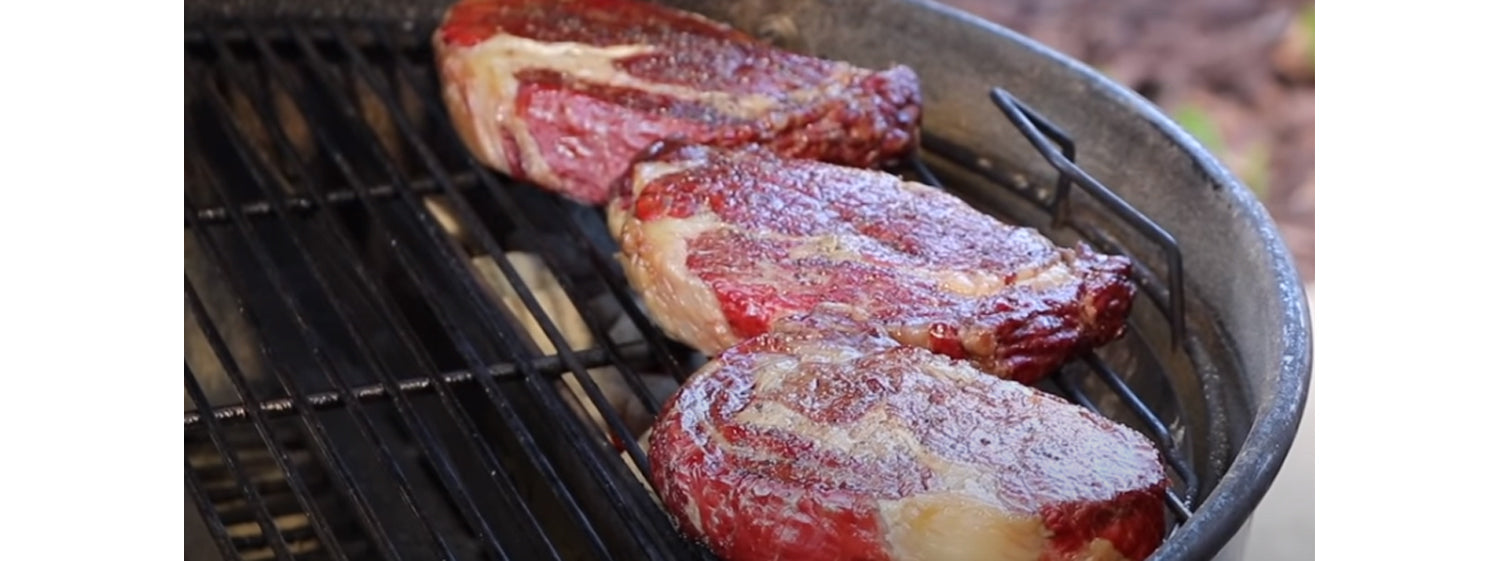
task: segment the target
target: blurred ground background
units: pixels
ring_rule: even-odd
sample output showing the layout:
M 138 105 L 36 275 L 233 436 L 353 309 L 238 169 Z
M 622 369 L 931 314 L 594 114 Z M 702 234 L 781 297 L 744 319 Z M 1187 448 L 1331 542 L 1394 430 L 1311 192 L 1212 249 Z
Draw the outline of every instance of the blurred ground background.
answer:
M 1089 65 L 1154 101 L 1212 150 L 1264 201 L 1296 256 L 1300 272 L 1310 283 L 1314 274 L 1314 98 L 1312 2 L 1294 0 L 940 0 L 948 4 L 1017 30 Z
M 1210 149 L 1258 195 L 1279 225 L 1312 298 L 1314 278 L 1314 111 L 1313 2 L 1302 0 L 939 0 L 1025 34 L 1091 66 L 1156 103 Z M 1314 409 L 1312 395 L 1296 441 L 1279 477 L 1254 516 L 1247 555 L 1250 561 L 1297 561 L 1314 559 Z

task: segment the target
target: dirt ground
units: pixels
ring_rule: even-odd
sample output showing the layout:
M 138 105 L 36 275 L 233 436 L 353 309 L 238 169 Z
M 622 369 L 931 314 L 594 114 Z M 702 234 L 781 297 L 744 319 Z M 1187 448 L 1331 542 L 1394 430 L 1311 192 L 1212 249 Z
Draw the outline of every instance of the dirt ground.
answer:
M 1311 1 L 1295 0 L 941 0 L 949 4 L 1024 33 L 1090 65 L 1157 103 L 1220 157 L 1259 196 L 1276 219 L 1307 283 L 1314 279 L 1314 94 Z

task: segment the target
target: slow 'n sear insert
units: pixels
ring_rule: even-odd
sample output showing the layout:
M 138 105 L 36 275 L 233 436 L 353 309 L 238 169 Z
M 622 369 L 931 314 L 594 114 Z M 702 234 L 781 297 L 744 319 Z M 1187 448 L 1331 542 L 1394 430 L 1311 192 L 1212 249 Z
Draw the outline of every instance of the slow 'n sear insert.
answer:
M 766 145 L 783 156 L 807 158 L 865 168 L 901 159 L 916 147 L 921 108 L 918 78 L 911 69 L 899 65 L 883 71 L 782 51 L 721 23 L 651 3 L 631 0 L 462 0 L 450 8 L 433 40 L 448 110 L 467 148 L 489 167 L 587 204 L 604 204 L 613 180 L 626 170 L 631 158 L 654 141 L 669 137 L 723 147 Z

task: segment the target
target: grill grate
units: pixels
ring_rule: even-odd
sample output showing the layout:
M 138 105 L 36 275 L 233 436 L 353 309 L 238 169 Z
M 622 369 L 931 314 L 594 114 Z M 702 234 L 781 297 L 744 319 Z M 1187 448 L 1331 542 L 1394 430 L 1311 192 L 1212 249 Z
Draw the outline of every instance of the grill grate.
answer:
M 229 559 L 648 559 L 711 558 L 677 536 L 635 474 L 648 472 L 647 460 L 610 386 L 650 416 L 662 405 L 652 377 L 682 381 L 703 360 L 654 329 L 625 283 L 599 213 L 509 182 L 477 164 L 447 125 L 423 30 L 358 22 L 245 22 L 194 25 L 187 31 L 187 301 L 189 339 L 186 486 L 219 554 Z M 1060 374 L 1046 389 L 1125 421 L 1156 440 L 1173 472 L 1175 487 L 1168 504 L 1179 522 L 1203 493 L 1185 436 L 1174 433 L 1173 417 L 1132 390 L 1130 373 L 1161 363 L 1146 344 L 1127 368 L 1108 356 L 1092 355 Z M 1178 340 L 1183 331 L 1181 265 L 1171 238 L 1072 165 L 1072 140 L 998 90 L 995 101 L 1062 173 L 1164 246 L 1169 258 L 1168 291 L 1143 267 L 1139 280 Z M 578 313 L 586 345 L 577 343 L 526 280 L 527 271 L 507 258 L 508 252 L 533 253 Z M 1124 253 L 1094 226 L 1076 217 L 1069 221 L 1097 246 Z M 1066 220 L 1066 183 L 1047 204 L 1058 221 Z M 915 161 L 911 171 L 930 184 L 942 184 L 927 166 Z M 1063 155 L 1043 143 L 1044 136 L 1061 145 Z M 475 260 L 494 264 L 486 276 Z

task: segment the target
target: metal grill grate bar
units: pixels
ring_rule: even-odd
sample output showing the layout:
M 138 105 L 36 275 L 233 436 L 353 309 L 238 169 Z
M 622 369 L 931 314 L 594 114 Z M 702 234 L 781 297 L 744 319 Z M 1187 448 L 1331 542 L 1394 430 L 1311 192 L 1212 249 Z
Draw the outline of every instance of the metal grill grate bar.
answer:
M 256 432 L 271 452 L 271 457 L 285 477 L 284 481 L 296 498 L 303 512 L 307 513 L 311 523 L 329 553 L 337 560 L 343 561 L 347 558 L 326 517 L 313 501 L 311 493 L 298 471 L 291 466 L 290 455 L 271 432 L 269 423 L 256 406 L 256 399 L 218 330 L 209 317 L 200 297 L 190 280 L 185 278 L 185 289 L 188 308 L 203 331 L 212 350 L 241 399 L 250 409 Z M 195 397 L 196 410 L 205 410 L 207 403 L 206 399 L 200 400 Z M 197 381 L 189 371 L 188 380 L 197 388 Z M 211 427 L 213 423 L 204 422 Z
M 1106 415 L 1082 389 L 1077 382 L 1066 376 L 1058 375 L 1052 380 L 1067 399 L 1097 414 Z M 1186 502 L 1182 500 L 1176 491 L 1170 489 L 1166 492 L 1168 505 L 1179 522 L 1184 522 L 1192 515 L 1188 507 Z
M 312 212 L 324 207 L 351 205 L 359 201 L 358 196 L 352 189 L 340 189 L 328 192 L 323 198 L 324 204 L 320 205 L 310 197 L 285 197 L 282 202 L 288 211 L 303 214 Z M 209 225 L 229 223 L 228 209 L 223 206 L 212 206 L 194 211 L 201 224 Z M 269 201 L 262 200 L 238 205 L 241 213 L 248 217 L 264 217 L 273 213 Z M 429 179 L 419 179 L 411 181 L 411 190 L 420 195 L 436 194 L 440 189 L 436 181 Z M 472 173 L 453 174 L 452 182 L 462 189 L 469 189 L 478 183 L 478 178 Z M 368 191 L 371 196 L 381 199 L 396 196 L 396 187 L 389 185 L 371 187 Z M 217 47 L 222 45 L 222 41 L 216 39 L 212 43 Z M 219 56 L 224 57 L 226 53 L 219 51 Z
M 231 542 L 223 521 L 219 517 L 214 507 L 197 476 L 196 471 L 191 463 L 185 461 L 185 478 L 188 494 L 206 525 L 209 533 L 223 556 L 227 559 L 239 559 L 240 555 Z
M 607 349 L 593 348 L 579 351 L 578 355 L 587 367 L 591 368 L 611 365 L 640 363 L 654 356 L 645 342 L 631 342 L 615 346 L 616 352 L 612 353 Z M 295 413 L 293 400 L 289 398 L 274 398 L 260 401 L 256 403 L 221 406 L 213 409 L 213 416 L 222 422 L 230 425 L 249 420 L 249 411 L 253 408 L 258 409 L 272 420 Z M 462 389 L 478 383 L 473 372 L 468 370 L 447 371 L 435 377 L 408 378 L 398 381 L 397 388 L 400 393 L 419 395 L 438 392 L 441 385 Z M 331 410 L 344 406 L 343 393 L 336 391 L 324 391 L 307 395 L 308 402 L 316 410 Z M 552 379 L 569 370 L 558 356 L 546 356 L 531 360 L 532 368 Z M 391 397 L 385 384 L 367 384 L 354 387 L 351 391 L 360 401 L 375 402 Z M 484 376 L 504 380 L 519 379 L 520 371 L 512 362 L 489 366 L 482 370 Z M 203 415 L 197 410 L 184 414 L 184 426 L 190 428 L 202 427 Z
M 1168 464 L 1184 481 L 1185 493 L 1190 499 L 1185 501 L 1174 490 L 1168 492 L 1168 504 L 1179 522 L 1185 522 L 1191 515 L 1189 500 L 1196 497 L 1199 490 L 1196 474 L 1191 470 L 1162 419 L 1145 405 L 1143 400 L 1130 389 L 1119 376 L 1104 363 L 1093 351 L 1084 356 L 1082 362 L 1096 372 L 1111 390 L 1115 392 L 1147 426 Z M 1052 377 L 1054 382 L 1063 392 L 1065 397 L 1097 413 L 1103 414 L 1082 389 L 1074 381 L 1060 374 Z M 913 159 L 909 164 L 923 183 L 946 190 L 946 185 L 920 160 Z M 1064 136 L 1062 140 L 1064 150 L 1071 155 L 1073 149 L 1072 142 Z M 1167 311 L 1158 302 L 1158 308 Z
M 691 374 L 683 363 L 679 361 L 666 336 L 646 314 L 636 302 L 618 263 L 609 256 L 609 251 L 588 237 L 584 230 L 592 225 L 584 222 L 585 218 L 578 213 L 568 213 L 569 217 L 567 224 L 570 235 L 582 246 L 586 248 L 590 264 L 606 283 L 611 293 L 621 304 L 623 309 L 634 325 L 643 335 L 655 354 L 660 357 L 666 370 L 679 384 L 685 382 Z M 602 227 L 602 219 L 595 213 L 593 226 Z M 556 205 L 561 208 L 562 204 L 559 200 Z
M 450 456 L 438 442 L 430 427 L 415 410 L 408 396 L 399 390 L 390 365 L 378 357 L 364 338 L 356 335 L 353 339 L 363 364 L 371 366 L 389 394 L 394 396 L 393 402 L 406 428 L 417 435 L 418 442 L 429 463 L 436 468 L 439 479 L 453 494 L 467 523 L 502 560 L 510 558 L 469 494 L 464 491 Z M 299 230 L 289 225 L 290 217 L 275 195 L 276 188 L 268 176 L 276 176 L 266 163 L 255 158 L 244 144 L 244 130 L 229 135 L 231 144 L 247 164 L 251 177 L 271 203 L 272 210 L 281 221 L 297 252 L 305 262 L 339 318 L 349 326 L 357 323 L 343 298 L 336 297 L 337 291 L 316 265 L 317 259 L 308 248 L 308 243 Z M 364 285 L 379 292 L 362 262 L 350 257 L 354 251 L 344 232 L 334 224 L 335 238 L 342 244 L 341 251 L 332 252 L 340 257 L 341 268 L 354 272 Z M 399 339 L 413 356 L 421 355 L 409 326 L 393 314 L 382 298 L 373 298 L 374 306 L 388 325 L 396 326 Z M 210 98 L 214 103 L 224 126 L 233 127 L 226 101 L 215 91 L 211 91 Z M 450 396 L 440 389 L 439 394 L 448 413 L 457 420 L 462 418 Z M 245 218 L 236 209 L 229 211 L 233 220 L 241 221 Z M 285 142 L 284 131 L 277 130 L 276 138 Z M 345 388 L 351 385 L 341 378 L 336 384 Z M 430 362 L 417 358 L 432 370 Z M 295 315 L 304 314 L 293 305 Z M 327 213 L 320 215 L 326 220 L 332 220 Z M 289 143 L 282 142 L 283 148 L 290 149 Z M 223 44 L 217 41 L 215 46 L 222 48 Z M 227 51 L 221 51 L 221 56 L 228 56 Z M 434 529 L 433 537 L 441 535 Z
M 240 463 L 237 452 L 228 445 L 217 423 L 210 420 L 207 424 L 209 437 L 221 460 L 228 469 L 253 511 L 255 520 L 275 553 L 278 559 L 291 559 L 291 554 L 284 538 L 274 522 L 260 493 L 250 481 Z M 196 406 L 203 407 L 207 405 L 208 398 L 193 375 L 190 369 L 185 368 L 186 388 Z
M 387 531 L 392 529 L 323 426 L 320 415 L 349 414 L 397 487 L 406 510 L 420 520 L 427 548 L 442 558 L 456 558 L 471 545 L 429 521 L 433 508 L 413 480 L 423 475 L 404 467 L 402 443 L 385 436 L 371 419 L 388 404 L 416 445 L 422 467 L 430 468 L 463 524 L 495 559 L 530 559 L 511 543 L 520 539 L 540 557 L 564 558 L 475 415 L 493 411 L 596 559 L 637 556 L 607 543 L 618 525 L 643 558 L 709 557 L 705 550 L 683 542 L 625 464 L 649 474 L 649 460 L 590 370 L 608 365 L 619 372 L 633 396 L 654 416 L 661 406 L 642 378 L 643 368 L 660 368 L 681 382 L 691 374 L 682 347 L 668 339 L 638 305 L 607 241 L 591 235 L 603 227 L 598 209 L 585 209 L 554 196 L 540 201 L 559 217 L 566 245 L 537 253 L 597 343 L 576 350 L 504 253 L 492 217 L 524 236 L 550 236 L 523 204 L 522 186 L 489 171 L 464 149 L 452 126 L 436 126 L 436 138 L 427 138 L 402 106 L 400 86 L 412 88 L 426 120 L 446 124 L 448 119 L 427 68 L 431 52 L 384 27 L 324 22 L 314 27 L 295 25 L 189 30 L 190 50 L 207 51 L 240 91 L 265 90 L 247 77 L 254 58 L 283 87 L 294 89 L 299 75 L 324 103 L 292 96 L 320 149 L 344 184 L 324 186 L 305 162 L 294 157 L 287 176 L 250 147 L 220 86 L 201 86 L 229 145 L 263 199 L 236 200 L 201 155 L 193 161 L 219 199 L 214 206 L 189 203 L 184 221 L 241 302 L 240 315 L 259 330 L 261 312 L 242 305 L 247 286 L 237 280 L 221 245 L 203 231 L 207 225 L 233 229 L 252 254 L 332 391 L 305 390 L 284 370 L 284 353 L 263 342 L 259 350 L 288 396 L 257 400 L 199 302 L 196 315 L 241 399 L 239 404 L 212 409 L 189 370 L 188 383 L 196 408 L 184 416 L 186 428 L 207 433 L 246 501 L 231 512 L 219 512 L 189 463 L 187 483 L 218 547 L 236 557 L 236 547 L 269 547 L 278 558 L 291 558 L 294 542 L 315 537 L 337 560 L 347 558 L 340 541 L 268 423 L 295 413 L 343 499 L 350 501 L 363 529 L 387 560 L 406 555 Z M 1076 166 L 1072 139 L 997 88 L 993 100 L 1059 172 L 1057 194 L 1048 202 L 1057 226 L 1068 221 L 1068 191 L 1074 181 L 1168 253 L 1167 288 L 1143 270 L 1137 282 L 1168 319 L 1176 347 L 1183 335 L 1181 258 L 1170 236 Z M 1178 520 L 1187 520 L 1201 484 L 1164 420 L 1097 354 L 1082 360 L 1143 424 L 1186 490 L 1169 492 L 1167 505 Z M 273 514 L 294 501 L 267 502 L 244 473 L 222 431 L 248 421 L 265 444 L 312 529 L 277 531 Z M 393 294 L 397 285 L 379 275 L 359 255 L 356 233 L 337 213 L 362 212 L 373 225 L 371 236 L 433 316 L 463 367 L 442 365 Z M 475 253 L 490 258 L 556 353 L 543 357 L 470 269 L 462 250 L 424 203 L 434 196 L 447 200 Z M 578 250 L 644 341 L 620 342 L 611 337 L 608 320 L 584 310 L 587 292 L 557 252 Z M 318 289 L 316 299 L 300 296 L 256 232 L 261 226 L 283 235 Z M 363 116 L 345 84 L 364 86 L 391 117 L 408 160 L 402 160 Z M 604 422 L 599 428 L 572 412 L 555 383 L 570 372 Z M 283 156 L 297 152 L 263 91 L 254 110 Z M 231 539 L 224 517 L 260 523 L 265 539 Z M 1099 410 L 1076 379 L 1059 374 L 1056 384 L 1074 403 Z M 352 342 L 358 370 L 324 353 L 333 338 Z M 472 486 L 459 467 L 465 457 L 477 458 L 493 485 Z M 331 308 L 339 328 L 321 328 L 304 320 L 320 302 Z M 467 446 L 441 438 L 439 408 L 457 425 Z M 317 222 L 337 249 L 321 250 L 323 241 L 293 224 L 297 220 Z M 479 412 L 458 391 L 477 384 L 489 409 Z M 397 344 L 385 349 L 358 326 L 389 330 Z M 503 508 L 487 508 L 476 493 L 480 486 L 496 490 Z M 916 161 L 912 168 L 926 183 L 943 187 L 933 171 Z M 580 479 L 597 486 L 602 501 L 591 504 Z M 615 438 L 627 457 L 624 462 L 598 435 Z M 1085 223 L 1072 225 L 1092 240 L 1103 232 Z M 362 368 L 378 381 L 355 382 Z M 438 158 L 453 154 L 457 165 Z
M 617 413 L 604 397 L 590 374 L 546 312 L 509 262 L 491 233 L 483 225 L 474 209 L 447 178 L 448 174 L 402 112 L 389 89 L 371 75 L 370 64 L 349 38 L 344 26 L 334 26 L 334 32 L 339 44 L 380 100 L 393 112 L 395 123 L 409 145 L 417 151 L 423 164 L 443 189 L 467 232 L 476 237 L 484 250 L 494 261 L 509 284 L 582 386 L 590 399 L 643 472 L 649 473 L 643 453 Z M 616 484 L 620 481 L 605 471 L 615 458 L 603 455 L 600 446 L 588 447 L 582 438 L 571 439 L 588 457 L 599 464 L 595 473 L 604 487 L 630 515 L 626 520 L 649 524 L 643 528 L 655 541 L 640 540 L 642 545 L 655 552 L 673 542 L 660 514 L 645 499 L 642 488 L 637 484 L 621 490 Z M 303 48 L 310 60 L 321 61 L 304 30 L 295 28 L 291 34 Z M 564 428 L 580 431 L 580 419 L 559 410 L 567 421 Z M 553 393 L 541 392 L 546 405 L 560 408 L 562 404 Z M 402 195 L 415 207 L 411 192 Z M 527 373 L 528 388 L 537 379 Z M 633 496 L 628 501 L 623 493 L 634 490 Z M 635 538 L 643 538 L 642 533 L 634 533 Z M 530 224 L 522 224 L 524 232 Z M 397 176 L 398 183 L 406 180 Z M 394 167 L 386 160 L 386 167 Z M 567 275 L 558 274 L 560 280 Z
M 1121 377 L 1098 357 L 1097 353 L 1089 352 L 1082 359 L 1098 377 L 1116 393 L 1149 429 L 1150 435 L 1163 450 L 1166 461 L 1184 481 L 1185 495 L 1192 500 L 1198 495 L 1198 481 L 1195 473 L 1189 469 L 1165 423 L 1148 408 L 1137 394 L 1130 389 Z
M 377 163 L 399 188 L 399 199 L 410 210 L 402 217 L 414 217 L 427 241 L 439 248 L 435 250 L 451 278 L 459 280 L 459 289 L 479 312 L 479 319 L 500 336 L 500 342 L 514 354 L 524 353 L 510 337 L 504 337 L 502 316 L 483 295 L 483 290 L 459 261 L 451 246 L 443 244 L 444 235 L 410 190 L 405 177 L 372 135 L 367 124 L 360 121 L 347 97 L 333 86 L 329 64 L 299 29 L 291 29 L 290 33 L 298 44 L 306 61 L 325 90 L 341 100 L 342 112 L 369 150 L 375 154 Z M 577 459 L 583 459 L 585 468 L 606 494 L 616 509 L 624 509 L 627 521 L 639 520 L 639 497 L 634 504 L 626 498 L 618 484 L 621 474 L 612 469 L 601 447 L 589 445 L 580 420 L 567 412 L 558 395 L 544 385 L 545 378 L 529 367 L 529 362 L 520 362 L 522 380 L 525 388 L 549 416 L 560 421 L 565 442 L 572 447 Z M 451 201 L 457 204 L 465 226 L 478 234 L 490 255 L 500 256 L 499 246 L 483 228 L 479 227 L 472 211 L 457 193 L 441 168 L 429 169 L 443 186 Z M 516 291 L 524 297 L 529 296 L 529 291 L 502 259 L 496 260 Z M 640 545 L 654 551 L 659 544 L 642 539 L 642 533 L 632 533 Z M 274 58 L 262 36 L 254 39 L 265 57 Z M 582 363 L 564 353 L 563 357 L 577 373 Z M 529 298 L 533 314 L 538 310 L 534 298 Z M 553 482 L 559 492 L 566 493 L 566 488 Z M 399 125 L 403 117 L 401 113 L 395 113 Z M 417 143 L 415 138 L 406 138 L 407 143 Z M 488 379 L 480 376 L 481 384 Z M 252 37 L 258 33 L 252 29 Z
M 583 320 L 595 339 L 604 344 L 604 351 L 612 358 L 632 391 L 653 416 L 659 411 L 660 403 L 650 392 L 639 374 L 625 359 L 621 346 L 615 343 L 603 325 L 591 314 L 583 314 Z M 464 158 L 471 171 L 461 175 L 476 177 L 494 199 L 507 219 L 522 231 L 540 236 L 540 230 L 520 207 L 508 189 L 512 185 L 502 185 L 483 169 L 470 153 L 464 152 Z M 644 456 L 633 441 L 633 437 L 610 407 L 599 401 L 597 386 L 590 376 L 585 386 L 596 406 L 600 407 L 610 425 L 640 467 L 644 469 Z M 570 300 L 576 303 L 583 302 L 582 292 L 572 277 L 558 261 L 556 251 L 544 251 L 538 255 L 553 274 Z M 429 118 L 436 120 L 446 120 L 446 115 L 434 100 L 434 95 L 422 95 L 421 100 Z M 409 60 L 403 56 L 397 56 L 397 72 L 413 86 L 421 83 L 413 74 Z M 337 34 L 344 47 L 354 52 L 355 63 L 367 68 L 362 57 L 349 41 L 344 30 L 340 29 Z M 382 28 L 377 34 L 385 48 L 392 49 L 392 40 L 388 32 Z M 420 150 L 428 161 L 436 160 L 427 146 L 420 146 Z M 450 141 L 459 141 L 453 130 L 446 130 Z M 566 363 L 568 354 L 578 354 L 570 349 L 568 353 L 560 353 Z M 672 354 L 662 349 L 658 349 L 658 356 Z M 385 98 L 389 104 L 388 92 Z
M 383 464 L 396 481 L 404 504 L 420 519 L 430 538 L 436 554 L 443 558 L 454 558 L 451 544 L 435 529 L 412 489 L 409 476 L 402 470 L 396 457 L 384 440 L 377 435 L 377 430 L 368 413 L 360 402 L 348 393 L 349 385 L 346 372 L 334 365 L 332 360 L 324 353 L 329 344 L 306 320 L 308 315 L 304 307 L 292 293 L 282 272 L 261 240 L 252 231 L 245 218 L 235 208 L 230 215 L 243 239 L 247 241 L 251 252 L 262 269 L 270 273 L 268 277 L 282 304 L 291 314 L 299 335 L 306 341 L 319 370 L 329 382 L 344 392 L 361 434 L 377 451 Z M 209 171 L 205 182 L 215 189 L 223 200 L 231 200 L 232 196 Z M 332 291 L 327 288 L 325 279 L 319 278 L 319 283 L 329 298 L 336 299 Z M 253 169 L 253 163 L 250 168 L 258 183 L 263 181 Z M 205 166 L 203 162 L 197 160 L 196 165 Z M 248 158 L 247 154 L 240 153 L 241 158 Z
M 1116 216 L 1160 246 L 1166 257 L 1169 271 L 1170 303 L 1167 312 L 1174 347 L 1180 346 L 1185 336 L 1185 299 L 1181 249 L 1171 234 L 1129 204 L 1078 166 L 1075 161 L 1075 143 L 1059 128 L 1040 116 L 1003 89 L 997 87 L 991 90 L 991 99 L 1045 159 L 1059 172 L 1057 191 L 1051 204 L 1054 223 L 1060 225 L 1068 222 L 1068 210 L 1071 187 L 1075 183 L 1097 199 Z M 1048 141 L 1055 142 L 1063 148 L 1062 154 Z
M 540 526 L 534 515 L 518 497 L 518 493 L 506 470 L 502 468 L 496 454 L 483 442 L 477 429 L 468 418 L 454 410 L 456 406 L 453 395 L 445 390 L 447 384 L 437 381 L 430 383 L 453 418 L 457 421 L 486 465 L 491 476 L 511 510 L 521 513 L 522 522 L 536 534 L 541 534 Z M 335 154 L 345 178 L 358 187 L 359 197 L 383 231 L 391 231 L 381 219 L 381 214 L 370 201 L 369 193 L 359 188 L 359 179 L 348 166 L 348 159 Z M 604 551 L 604 546 L 575 503 L 569 497 L 563 500 L 571 506 L 570 511 L 586 534 L 596 551 Z M 469 512 L 471 525 L 478 522 L 477 508 L 468 492 L 450 479 L 450 494 L 459 502 L 468 505 L 463 509 Z M 397 249 L 396 256 L 403 265 L 401 269 L 411 274 L 421 270 L 412 261 L 408 253 L 395 237 L 390 237 L 391 245 Z M 477 530 L 497 553 L 502 552 L 490 524 L 477 524 Z M 524 425 L 507 405 L 498 408 L 513 430 L 524 431 Z M 413 279 L 429 303 L 437 304 L 431 295 L 436 292 L 424 276 Z M 332 153 L 338 154 L 337 144 L 322 134 L 321 128 L 315 128 L 320 144 Z M 536 547 L 543 549 L 546 555 L 555 559 L 559 557 L 549 540 L 541 539 Z M 390 376 L 385 376 L 382 394 L 402 394 L 401 390 L 391 391 L 402 386 L 398 383 L 392 386 Z M 445 323 L 445 329 L 461 339 L 467 338 L 454 327 L 450 318 L 440 317 L 439 321 Z M 282 79 L 289 81 L 285 70 L 273 56 L 266 56 Z M 545 457 L 533 447 L 527 455 L 544 464 Z M 471 352 L 462 352 L 472 364 L 479 365 L 484 363 Z M 413 345 L 408 326 L 401 335 L 409 348 Z M 314 197 L 317 205 L 327 207 L 326 200 L 320 195 Z M 498 388 L 486 388 L 492 399 L 500 393 Z M 348 403 L 350 392 L 337 392 L 343 395 L 340 403 Z M 462 348 L 471 351 L 472 345 L 466 340 L 459 343 Z M 368 287 L 372 283 L 368 274 L 363 272 L 362 279 Z M 439 316 L 444 316 L 443 305 L 433 305 Z M 262 42 L 257 42 L 263 53 L 270 52 Z M 552 473 L 549 465 L 539 465 L 544 472 Z M 434 374 L 428 380 L 443 380 Z M 382 303 L 382 310 L 391 313 Z M 427 371 L 432 372 L 429 361 Z M 312 114 L 303 107 L 305 113 Z
M 289 375 L 278 365 L 279 354 L 262 344 L 258 349 L 266 359 L 279 383 L 291 393 L 306 433 L 310 437 L 325 465 L 332 467 L 338 488 L 354 503 L 356 515 L 380 548 L 381 552 L 386 559 L 396 559 L 395 546 L 374 513 L 369 499 L 361 489 L 352 483 L 351 471 L 344 460 L 333 448 L 325 426 L 313 417 L 313 411 L 307 404 L 305 395 L 297 384 L 293 383 Z M 229 273 L 227 260 L 217 245 L 211 241 L 205 230 L 197 223 L 196 216 L 191 212 L 191 200 L 186 215 L 197 241 L 204 249 L 213 268 L 230 284 L 237 306 L 245 320 L 258 331 L 263 326 L 255 311 L 245 305 L 242 295 L 248 293 L 242 279 Z
M 431 173 L 440 178 L 438 182 L 449 196 L 464 226 L 477 234 L 485 250 L 496 262 L 511 287 L 516 289 L 526 308 L 537 322 L 564 362 L 578 378 L 594 405 L 599 408 L 609 426 L 625 444 L 638 465 L 644 466 L 644 457 L 622 420 L 603 396 L 598 386 L 569 343 L 514 268 L 504 256 L 503 251 L 468 202 L 446 178 L 446 171 L 399 110 L 399 106 L 391 93 L 383 84 L 371 77 L 369 63 L 348 38 L 344 26 L 335 26 L 334 32 L 339 44 L 352 58 L 354 66 L 390 110 L 395 111 L 395 121 L 400 130 L 412 144 Z M 566 291 L 572 288 L 562 270 L 552 267 Z M 523 231 L 537 231 L 521 216 L 517 223 Z M 310 49 L 310 41 L 299 31 L 296 39 Z M 544 252 L 543 257 L 550 267 L 554 263 L 549 252 Z M 607 341 L 607 335 L 596 329 L 595 334 Z

